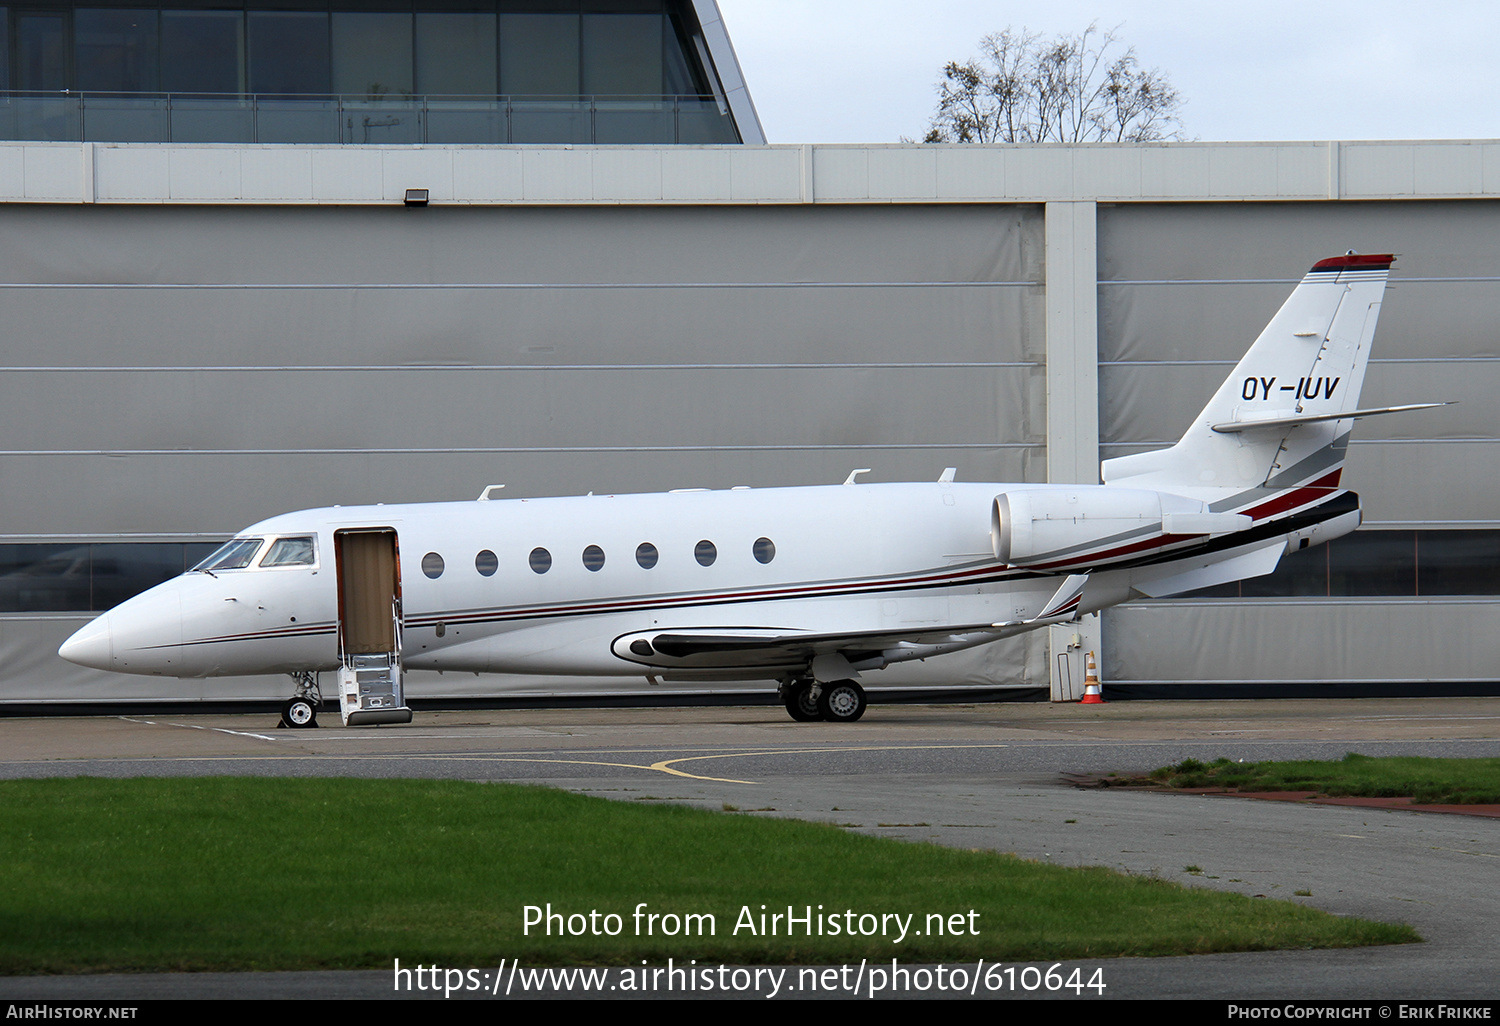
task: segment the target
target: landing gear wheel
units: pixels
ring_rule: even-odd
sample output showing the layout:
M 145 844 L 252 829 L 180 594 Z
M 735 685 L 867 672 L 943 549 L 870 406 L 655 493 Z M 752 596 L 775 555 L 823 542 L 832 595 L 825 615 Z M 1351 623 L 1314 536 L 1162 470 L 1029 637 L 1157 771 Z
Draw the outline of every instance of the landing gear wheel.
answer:
M 832 722 L 851 723 L 860 719 L 867 707 L 866 695 L 861 686 L 853 680 L 842 680 L 823 685 L 817 704 L 823 719 Z
M 317 728 L 315 703 L 306 698 L 298 697 L 287 700 L 281 708 L 282 723 L 286 726 L 294 728 Z
M 791 717 L 798 722 L 810 722 L 823 719 L 823 714 L 820 710 L 818 700 L 812 696 L 813 681 L 801 681 L 787 689 L 784 696 L 784 704 Z

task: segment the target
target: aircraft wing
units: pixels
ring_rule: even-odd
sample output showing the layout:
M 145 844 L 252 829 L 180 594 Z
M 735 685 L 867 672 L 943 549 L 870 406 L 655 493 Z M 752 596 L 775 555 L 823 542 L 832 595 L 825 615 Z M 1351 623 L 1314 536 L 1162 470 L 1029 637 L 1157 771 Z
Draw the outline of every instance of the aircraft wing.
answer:
M 851 664 L 879 664 L 960 649 L 996 639 L 1010 632 L 991 624 L 967 624 L 878 631 L 818 632 L 784 628 L 684 628 L 628 634 L 616 639 L 612 647 L 617 656 L 642 665 L 661 668 L 701 670 L 741 668 L 798 670 L 826 657 L 841 657 Z
M 782 627 L 687 627 L 630 633 L 615 639 L 612 649 L 618 657 L 644 665 L 669 669 L 785 668 L 794 670 L 825 662 L 833 656 L 846 662 L 851 670 L 930 656 L 974 646 L 1049 624 L 1075 619 L 1088 574 L 1069 576 L 1036 616 L 1018 620 L 841 632 L 821 632 Z

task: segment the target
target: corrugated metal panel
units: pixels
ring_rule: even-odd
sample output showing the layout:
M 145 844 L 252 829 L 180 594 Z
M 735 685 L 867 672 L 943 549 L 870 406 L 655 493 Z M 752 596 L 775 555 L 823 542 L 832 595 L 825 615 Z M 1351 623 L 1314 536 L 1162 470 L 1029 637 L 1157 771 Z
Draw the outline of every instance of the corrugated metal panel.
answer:
M 1341 484 L 1359 493 L 1367 522 L 1374 526 L 1387 522 L 1413 524 L 1457 522 L 1500 523 L 1500 504 L 1497 500 L 1496 479 L 1487 469 L 1500 465 L 1500 442 L 1453 442 L 1436 439 L 1404 444 L 1376 441 L 1360 442 L 1357 428 Z
M 937 169 L 938 155 L 935 150 L 895 149 L 870 150 L 868 168 L 868 183 L 870 194 L 895 201 L 933 198 L 937 191 Z
M 1500 231 L 1500 203 L 1483 201 L 1458 204 L 1344 203 L 1111 207 L 1099 212 L 1101 433 L 1106 457 L 1173 442 L 1315 260 L 1348 248 L 1400 253 L 1385 299 L 1362 406 L 1459 399 L 1460 406 L 1361 422 L 1356 426 L 1344 482 L 1361 492 L 1369 520 L 1409 522 L 1488 521 L 1497 517 L 1493 486 L 1478 469 L 1500 460 L 1491 397 L 1500 381 L 1493 311 L 1500 303 L 1500 260 L 1491 241 Z
M 1099 272 L 1101 282 L 1176 280 L 1192 282 L 1247 279 L 1294 283 L 1315 260 L 1352 248 L 1362 252 L 1395 252 L 1399 255 L 1390 282 L 1399 290 L 1403 277 L 1456 277 L 1499 274 L 1493 239 L 1500 222 L 1500 202 L 1474 199 L 1460 203 L 1354 203 L 1344 202 L 1228 204 L 1187 203 L 1119 205 L 1100 209 Z
M 1104 679 L 1108 683 L 1391 681 L 1489 681 L 1500 658 L 1500 602 L 1431 599 L 1419 601 L 1392 600 L 1334 603 L 1319 601 L 1275 600 L 1203 603 L 1150 603 L 1125 605 L 1104 613 Z
M 1347 249 L 1400 254 L 1384 304 L 1361 406 L 1461 399 L 1460 406 L 1363 421 L 1356 426 L 1342 483 L 1360 493 L 1367 524 L 1454 525 L 1493 523 L 1500 517 L 1492 477 L 1481 470 L 1500 461 L 1500 440 L 1490 398 L 1500 380 L 1493 312 L 1500 299 L 1500 262 L 1492 242 L 1500 226 L 1500 203 L 1472 201 L 1461 204 L 1326 203 L 1233 205 L 1151 205 L 1100 209 L 1101 432 L 1106 458 L 1174 441 L 1314 261 Z M 1105 677 L 1113 682 L 1479 680 L 1493 677 L 1497 605 L 1489 602 L 1333 599 L 1310 601 L 1289 599 L 1204 603 L 1186 601 L 1127 606 L 1105 613 Z M 1373 191 L 1397 191 L 1395 179 L 1374 177 L 1370 160 L 1412 163 L 1413 147 L 1352 148 L 1347 185 Z
M 676 289 L 356 290 L 7 290 L 7 329 L 26 347 L 0 356 L 0 366 L 168 367 L 473 365 L 488 366 L 627 365 L 834 365 L 1040 362 L 1041 314 L 1027 288 L 700 287 L 686 284 Z
M 1342 156 L 1344 194 L 1350 197 L 1421 196 L 1434 197 L 1481 194 L 1486 191 L 1486 164 L 1494 165 L 1500 157 L 1500 148 L 1491 143 L 1434 141 L 1421 143 L 1372 143 L 1346 144 Z
M 588 204 L 623 202 L 822 203 L 959 202 L 978 200 L 1031 203 L 1052 200 L 1192 203 L 1222 201 L 1475 198 L 1500 195 L 1500 144 L 1487 141 L 1408 142 L 1188 143 L 967 146 L 878 145 L 748 146 L 323 146 L 51 143 L 0 142 L 0 201 L 343 204 L 399 203 L 405 187 L 428 188 L 435 203 Z M 723 152 L 730 176 L 690 181 L 668 172 L 673 155 Z
M 1032 367 L 845 367 L 714 368 L 392 372 L 376 371 L 299 372 L 8 372 L 0 405 L 0 453 L 107 449 L 121 455 L 137 450 L 258 450 L 528 447 L 591 447 L 606 443 L 646 447 L 793 446 L 811 443 L 906 446 L 1000 443 L 1046 444 L 1041 369 Z M 0 496 L 0 523 L 11 522 L 16 496 Z M 74 408 L 80 397 L 87 397 L 88 413 Z
M 291 691 L 284 678 L 268 677 L 183 680 L 105 673 L 76 666 L 57 657 L 57 648 L 90 617 L 30 617 L 0 616 L 0 659 L 4 660 L 3 674 L 0 678 L 0 700 L 11 702 L 110 702 L 166 700 L 196 701 L 200 700 L 286 697 Z
M 1432 360 L 1419 362 L 1371 363 L 1360 403 L 1367 409 L 1421 401 L 1458 401 L 1459 405 L 1357 422 L 1353 437 L 1359 445 L 1389 439 L 1405 441 L 1469 439 L 1500 440 L 1500 427 L 1489 399 L 1500 373 L 1500 361 Z M 1100 368 L 1101 431 L 1112 443 L 1150 448 L 1173 444 L 1186 430 L 1192 417 L 1229 373 L 1229 364 L 1165 365 L 1127 363 Z
M 806 201 L 811 197 L 803 180 L 803 152 L 801 148 L 761 148 L 729 151 L 731 187 L 728 198 L 735 202 L 752 202 L 793 203 Z M 695 192 L 689 199 L 701 198 Z
M 116 451 L 136 446 L 190 451 L 127 455 L 0 456 L 0 522 L 8 534 L 225 533 L 282 510 L 343 503 L 470 499 L 489 483 L 507 482 L 506 496 L 839 482 L 857 465 L 877 468 L 868 480 L 934 479 L 949 465 L 965 479 L 1032 480 L 1043 478 L 1042 286 L 986 283 L 1040 280 L 1041 210 L 995 208 L 706 210 L 267 210 L 0 207 L 1 278 L 86 288 L 8 288 L 4 365 L 67 367 L 283 367 L 265 371 L 27 371 L 0 377 L 5 445 Z M 82 620 L 0 620 L 0 699 L 12 701 L 141 697 L 273 697 L 287 691 L 282 679 L 189 682 L 92 674 L 60 662 L 54 649 Z M 929 682 L 1027 683 L 1046 667 L 1029 639 L 927 668 Z M 555 689 L 558 682 L 450 675 L 417 680 L 413 696 Z M 322 283 L 332 288 L 109 288 L 108 284 Z M 450 361 L 518 370 L 400 369 Z M 257 446 L 305 451 L 301 454 L 193 453 Z M 305 450 L 382 447 L 435 452 L 310 453 Z M 307 371 L 305 365 L 390 367 L 386 371 Z M 639 682 L 603 681 L 581 685 L 613 691 Z M 457 290 L 414 287 L 449 282 L 482 286 Z
M 6 534 L 226 533 L 277 511 L 336 503 L 470 498 L 489 482 L 509 481 L 508 495 L 839 482 L 855 466 L 875 466 L 874 480 L 931 479 L 953 464 L 965 479 L 1036 480 L 1044 474 L 1042 214 L 1038 207 L 772 208 L 288 209 L 0 206 L 0 284 L 2 288 L 8 316 L 0 367 L 54 367 L 0 376 L 0 521 Z
M 581 450 L 514 451 L 497 438 L 492 451 L 469 453 L 388 453 L 308 455 L 252 454 L 7 457 L 0 464 L 4 495 L 19 495 L 6 514 L 5 535 L 84 535 L 107 538 L 117 533 L 168 535 L 214 533 L 226 536 L 248 524 L 288 510 L 326 506 L 472 499 L 490 483 L 506 483 L 505 497 L 647 492 L 686 487 L 778 486 L 840 483 L 854 467 L 875 467 L 861 482 L 936 480 L 945 466 L 958 466 L 961 480 L 1042 481 L 1047 473 L 1041 449 L 978 444 L 954 449 L 895 446 L 856 447 L 817 441 L 798 449 L 746 446 L 721 450 L 610 448 L 606 442 Z
M 190 284 L 291 283 L 405 284 L 410 283 L 855 283 L 1036 282 L 1042 281 L 1041 207 L 1003 205 L 858 208 L 432 208 L 427 209 L 52 207 L 0 205 L 0 284 L 21 282 Z

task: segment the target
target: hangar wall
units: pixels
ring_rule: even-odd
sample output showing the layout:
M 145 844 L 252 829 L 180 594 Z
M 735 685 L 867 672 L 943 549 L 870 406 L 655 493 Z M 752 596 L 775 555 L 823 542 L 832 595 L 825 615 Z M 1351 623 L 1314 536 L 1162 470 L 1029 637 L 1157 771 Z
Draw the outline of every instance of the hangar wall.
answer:
M 9 485 L 0 492 L 0 520 L 9 534 L 219 533 L 284 510 L 324 504 L 469 498 L 493 480 L 524 494 L 842 481 L 852 451 L 867 452 L 886 480 L 938 475 L 946 453 L 962 454 L 972 476 L 1042 480 L 1045 415 L 1036 379 L 1043 367 L 1041 211 L 1035 207 L 686 209 L 592 208 L 270 209 L 0 206 L 0 266 L 13 345 L 0 419 Z M 87 498 L 109 494 L 106 509 Z
M 62 559 L 89 545 L 206 543 L 270 513 L 321 504 L 470 498 L 494 481 L 512 495 L 838 482 L 855 466 L 876 467 L 864 480 L 924 479 L 954 465 L 967 480 L 1086 480 L 1099 459 L 1172 441 L 1310 263 L 1345 248 L 1399 252 L 1364 396 L 1368 405 L 1459 398 L 1461 406 L 1364 422 L 1356 430 L 1345 482 L 1363 494 L 1370 530 L 1411 531 L 1414 545 L 1463 532 L 1498 566 L 1492 395 L 1500 354 L 1490 317 L 1500 280 L 1492 241 L 1500 202 L 1500 143 L 1306 144 L 1045 147 L 283 148 L 0 144 L 0 289 L 8 313 L 0 387 L 0 555 L 46 544 Z M 1457 594 L 1307 594 L 1207 595 L 1119 608 L 1102 618 L 1103 669 L 1108 682 L 1490 679 L 1500 648 L 1495 591 L 1460 583 Z M 58 661 L 54 649 L 89 613 L 15 608 L 0 612 L 0 701 L 280 696 L 282 680 L 180 682 L 97 674 Z M 885 674 L 881 682 L 1043 683 L 1055 662 L 1038 636 Z M 412 694 L 469 694 L 552 686 L 540 681 L 448 677 L 414 681 Z M 404 187 L 432 187 L 433 207 L 399 208 Z
M 1105 206 L 1099 210 L 1099 374 L 1102 459 L 1175 442 L 1203 396 L 1210 394 L 1285 298 L 1307 259 L 1348 249 L 1399 254 L 1385 299 L 1360 405 L 1370 407 L 1457 399 L 1456 406 L 1360 421 L 1354 430 L 1342 483 L 1362 495 L 1363 537 L 1423 528 L 1422 537 L 1454 545 L 1473 540 L 1500 556 L 1500 515 L 1493 478 L 1484 468 L 1500 465 L 1500 428 L 1492 401 L 1500 343 L 1492 312 L 1500 307 L 1500 201 L 1346 202 Z M 1472 681 L 1493 678 L 1500 613 L 1493 586 L 1483 595 L 1360 594 L 1378 589 L 1355 586 L 1338 595 L 1335 580 L 1330 596 L 1223 594 L 1135 604 L 1104 613 L 1104 673 L 1111 682 Z
M 11 329 L 0 409 L 0 541 L 23 545 L 219 539 L 279 511 L 327 505 L 473 498 L 490 483 L 506 483 L 505 496 L 840 482 L 855 467 L 877 468 L 866 480 L 936 479 L 951 464 L 969 479 L 1045 481 L 1043 219 L 1040 205 L 828 207 L 259 207 L 0 204 L 0 271 Z M 16 609 L 0 618 L 0 699 L 131 698 L 162 693 L 208 697 L 279 694 L 284 681 L 157 682 L 79 671 L 55 658 L 55 647 L 88 616 Z M 971 654 L 941 670 L 980 684 L 1036 680 L 1045 667 L 1026 638 Z M 555 682 L 413 675 L 412 695 L 556 687 Z

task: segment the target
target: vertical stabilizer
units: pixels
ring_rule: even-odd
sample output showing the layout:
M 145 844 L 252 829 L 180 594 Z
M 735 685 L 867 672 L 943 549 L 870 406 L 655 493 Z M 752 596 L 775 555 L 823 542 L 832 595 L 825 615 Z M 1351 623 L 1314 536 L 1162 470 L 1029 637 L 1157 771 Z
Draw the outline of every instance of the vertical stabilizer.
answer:
M 1105 483 L 1128 483 L 1129 487 L 1181 492 L 1189 488 L 1287 488 L 1305 485 L 1337 487 L 1352 419 L 1333 419 L 1287 424 L 1286 420 L 1355 412 L 1393 255 L 1350 254 L 1316 262 L 1177 444 L 1170 448 L 1103 461 L 1101 472 Z

